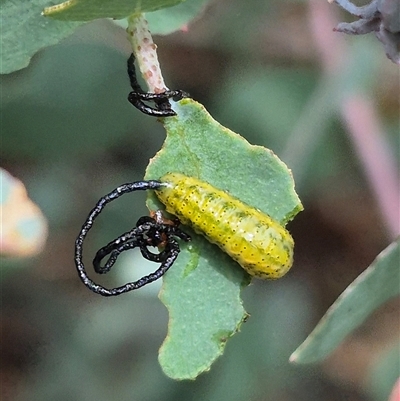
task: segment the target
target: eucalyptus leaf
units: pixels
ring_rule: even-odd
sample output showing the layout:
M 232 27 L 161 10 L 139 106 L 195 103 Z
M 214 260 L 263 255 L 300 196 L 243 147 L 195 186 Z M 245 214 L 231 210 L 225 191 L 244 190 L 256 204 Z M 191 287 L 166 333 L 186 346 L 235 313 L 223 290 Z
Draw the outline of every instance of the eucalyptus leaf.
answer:
M 165 373 L 174 379 L 193 379 L 202 372 L 207 371 L 214 360 L 222 353 L 228 338 L 237 332 L 247 316 L 240 298 L 241 289 L 249 283 L 249 276 L 231 259 L 216 246 L 184 227 L 193 236 L 190 244 L 182 244 L 182 251 L 174 265 L 165 276 L 160 298 L 169 310 L 169 326 L 167 338 L 160 350 L 159 361 Z M 201 105 L 190 99 L 185 99 L 172 106 L 178 115 L 163 120 L 167 133 L 167 138 L 160 152 L 151 160 L 146 173 L 146 179 L 157 179 L 169 172 L 177 172 L 196 177 L 230 193 L 248 204 L 258 208 L 284 224 L 302 210 L 302 206 L 295 192 L 291 173 L 272 151 L 262 147 L 250 145 L 245 139 L 216 122 Z M 149 194 L 148 207 L 154 210 L 162 207 L 153 194 Z
M 180 3 L 184 0 L 138 0 L 134 1 L 130 0 L 70 0 L 50 7 L 46 7 L 43 12 L 44 15 L 60 20 L 71 21 L 88 21 L 101 18 L 109 18 L 120 19 L 125 18 L 132 14 L 138 14 L 157 10 L 175 5 Z
M 364 321 L 374 311 L 391 298 L 400 294 L 400 238 L 381 252 L 374 261 L 340 296 L 329 309 L 309 336 L 292 355 L 290 361 L 298 363 L 308 363 L 321 361 L 339 345 L 341 341 Z
M 49 4 L 48 0 L 22 0 L 17 2 L 10 0 L 3 0 L 2 5 L 2 45 L 0 49 L 0 74 L 7 74 L 26 67 L 35 53 L 41 49 L 55 44 L 69 36 L 80 26 L 91 20 L 102 18 L 124 18 L 133 13 L 148 12 L 148 17 L 150 21 L 150 28 L 155 34 L 159 33 L 166 34 L 178 29 L 191 20 L 205 4 L 206 0 L 199 2 L 190 0 L 181 5 L 182 0 L 149 0 L 133 2 L 129 0 L 108 1 L 102 0 L 80 0 L 63 3 L 53 8 L 44 8 Z M 126 29 L 127 23 L 122 22 L 121 26 Z M 170 8 L 175 4 L 179 5 L 175 12 L 175 7 Z
M 48 4 L 48 0 L 24 0 L 18 1 L 6 0 L 2 2 L 2 24 L 1 28 L 2 38 L 2 42 L 0 48 L 0 74 L 6 74 L 24 68 L 29 64 L 31 58 L 36 52 L 45 47 L 58 43 L 61 39 L 70 35 L 82 23 L 72 22 L 59 22 L 46 18 L 41 15 L 44 6 Z

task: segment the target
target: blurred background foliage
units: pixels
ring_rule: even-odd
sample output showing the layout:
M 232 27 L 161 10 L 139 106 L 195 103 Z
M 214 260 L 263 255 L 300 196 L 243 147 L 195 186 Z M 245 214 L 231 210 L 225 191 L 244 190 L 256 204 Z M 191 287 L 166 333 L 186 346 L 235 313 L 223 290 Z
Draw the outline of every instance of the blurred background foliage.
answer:
M 2 260 L 1 349 L 1 395 L 3 400 L 138 400 L 176 400 L 361 401 L 386 399 L 390 385 L 376 379 L 393 373 L 393 344 L 398 340 L 399 302 L 395 299 L 380 309 L 320 366 L 290 366 L 288 359 L 336 297 L 358 276 L 393 238 L 367 180 L 365 171 L 338 111 L 345 92 L 359 91 L 370 97 L 384 129 L 382 140 L 398 163 L 399 98 L 398 68 L 386 58 L 375 37 L 342 37 L 348 48 L 343 70 L 329 75 L 322 67 L 320 52 L 310 23 L 313 1 L 259 1 L 212 0 L 202 14 L 185 29 L 164 37 L 155 37 L 164 76 L 170 88 L 182 88 L 207 107 L 213 117 L 254 143 L 270 148 L 291 167 L 305 209 L 289 226 L 296 242 L 295 264 L 290 274 L 280 282 L 256 282 L 244 291 L 245 308 L 252 315 L 239 333 L 228 343 L 225 353 L 209 371 L 193 382 L 174 382 L 163 375 L 157 361 L 157 351 L 167 331 L 167 312 L 157 297 L 159 283 L 115 299 L 104 299 L 89 292 L 78 280 L 73 261 L 74 240 L 84 219 L 99 197 L 123 182 L 141 179 L 150 158 L 160 149 L 165 135 L 160 123 L 139 113 L 125 100 L 130 89 L 125 67 L 129 49 L 124 30 L 106 19 L 83 25 L 70 37 L 37 53 L 27 68 L 1 77 L 2 167 L 23 181 L 30 195 L 49 220 L 49 237 L 45 251 L 33 259 Z M 122 199 L 105 212 L 85 249 L 88 255 L 133 225 L 139 216 L 146 214 L 144 195 L 136 194 L 134 198 Z M 111 286 L 141 275 L 142 271 L 131 272 L 122 262 L 118 273 L 101 281 Z M 325 26 L 326 36 L 340 35 L 331 31 L 335 24 Z M 326 4 L 333 16 L 340 11 Z

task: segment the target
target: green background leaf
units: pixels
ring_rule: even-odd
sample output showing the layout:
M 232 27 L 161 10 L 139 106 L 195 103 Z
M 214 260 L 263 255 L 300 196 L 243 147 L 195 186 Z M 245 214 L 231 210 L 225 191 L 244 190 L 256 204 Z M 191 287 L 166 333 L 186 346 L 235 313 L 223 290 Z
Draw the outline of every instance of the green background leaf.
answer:
M 244 139 L 212 119 L 203 106 L 190 99 L 185 99 L 173 106 L 178 116 L 163 120 L 168 135 L 162 149 L 151 162 L 147 169 L 146 179 L 156 179 L 168 172 L 180 172 L 190 176 L 194 176 L 228 192 L 245 202 L 260 209 L 283 223 L 289 220 L 303 208 L 294 190 L 294 185 L 292 177 L 286 166 L 269 149 L 251 145 Z M 227 339 L 238 330 L 246 315 L 240 299 L 240 291 L 248 282 L 249 277 L 239 266 L 216 246 L 211 244 L 202 237 L 188 230 L 192 236 L 192 241 L 189 245 L 183 244 L 183 249 L 177 261 L 165 277 L 160 297 L 169 310 L 170 317 L 168 335 L 160 351 L 159 359 L 163 369 L 167 375 L 176 379 L 194 378 L 200 373 L 209 369 L 212 362 L 222 353 Z M 149 195 L 149 209 L 158 209 L 160 204 L 153 195 Z
M 121 19 L 133 14 L 153 11 L 172 6 L 180 3 L 184 0 L 139 0 L 135 1 L 129 0 L 73 0 L 62 3 L 55 6 L 49 7 L 44 10 L 44 15 L 60 20 L 71 21 L 88 21 L 101 18 L 110 18 Z
M 0 49 L 0 74 L 7 74 L 24 68 L 29 64 L 32 57 L 41 49 L 55 44 L 72 34 L 79 27 L 87 23 L 86 21 L 98 18 L 113 17 L 124 18 L 131 13 L 138 10 L 137 4 L 133 7 L 131 1 L 110 2 L 110 8 L 95 7 L 95 2 L 78 3 L 77 10 L 73 9 L 54 15 L 54 18 L 48 18 L 42 15 L 42 11 L 48 4 L 48 0 L 34 0 L 30 1 L 22 0 L 18 2 L 7 0 L 2 2 L 2 45 Z M 146 17 L 149 22 L 149 27 L 153 34 L 167 34 L 179 29 L 193 19 L 209 0 L 188 0 L 183 3 L 179 0 L 155 1 L 141 2 L 140 11 L 146 11 Z M 81 12 L 87 17 L 78 22 L 74 21 L 74 17 L 70 18 L 70 14 L 74 15 L 75 12 Z M 127 22 L 123 20 L 113 22 L 126 30 Z M 104 27 L 104 34 L 108 34 L 108 29 Z M 178 6 L 171 7 L 174 3 Z M 149 12 L 156 9 L 156 12 Z M 64 21 L 55 20 L 59 19 Z
M 391 298 L 400 293 L 400 271 L 399 267 L 400 261 L 400 238 L 381 252 L 376 259 L 342 294 L 335 302 L 304 342 L 291 356 L 291 361 L 298 363 L 307 363 L 320 361 L 336 348 L 343 339 L 364 321 L 366 317 Z
M 46 18 L 41 15 L 44 6 L 48 4 L 48 0 L 28 0 L 15 1 L 7 0 L 2 2 L 2 19 L 1 23 L 2 43 L 0 47 L 0 73 L 5 74 L 24 68 L 28 65 L 32 56 L 41 48 L 55 44 L 65 37 L 70 35 L 81 23 L 73 22 L 59 22 Z

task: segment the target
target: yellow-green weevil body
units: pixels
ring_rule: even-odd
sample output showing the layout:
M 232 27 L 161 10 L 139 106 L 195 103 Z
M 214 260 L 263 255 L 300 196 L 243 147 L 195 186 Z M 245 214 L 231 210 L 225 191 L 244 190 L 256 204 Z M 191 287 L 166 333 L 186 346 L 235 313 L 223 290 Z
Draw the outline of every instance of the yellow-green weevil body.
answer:
M 193 177 L 189 177 L 179 173 L 170 173 L 163 176 L 160 180 L 164 185 L 155 190 L 158 198 L 165 206 L 167 211 L 177 217 L 182 223 L 191 227 L 198 233 L 203 235 L 211 242 L 217 245 L 241 265 L 250 275 L 264 279 L 277 279 L 285 275 L 292 265 L 294 242 L 289 232 L 279 223 L 263 212 L 242 202 L 238 199 L 227 193 Z

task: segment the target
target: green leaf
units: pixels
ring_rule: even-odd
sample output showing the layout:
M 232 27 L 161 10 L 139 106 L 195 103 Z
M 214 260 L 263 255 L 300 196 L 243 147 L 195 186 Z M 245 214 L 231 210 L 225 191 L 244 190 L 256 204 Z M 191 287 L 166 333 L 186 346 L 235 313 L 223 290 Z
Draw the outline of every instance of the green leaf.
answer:
M 53 45 L 72 34 L 76 28 L 86 23 L 82 21 L 105 17 L 114 17 L 123 18 L 136 11 L 157 11 L 148 15 L 150 26 L 154 33 L 166 34 L 180 28 L 196 15 L 197 11 L 204 5 L 205 0 L 197 2 L 190 0 L 179 6 L 176 11 L 172 5 L 178 4 L 183 0 L 150 0 L 134 3 L 130 0 L 108 1 L 109 7 L 105 7 L 105 1 L 98 0 L 104 4 L 100 7 L 95 0 L 78 1 L 75 6 L 75 2 L 71 2 L 69 7 L 62 7 L 48 18 L 42 15 L 43 8 L 48 4 L 48 0 L 38 0 L 22 1 L 3 0 L 2 5 L 2 46 L 0 46 L 0 74 L 7 74 L 26 67 L 35 53 L 45 47 Z M 79 18 L 81 22 L 73 22 L 75 13 L 83 15 L 87 18 Z M 56 21 L 55 19 L 66 20 L 70 21 Z M 170 7 L 163 11 L 162 7 Z M 123 27 L 127 27 L 126 21 Z
M 336 348 L 343 339 L 364 321 L 366 317 L 391 298 L 397 296 L 400 292 L 400 245 L 400 238 L 379 254 L 375 260 L 341 295 L 330 308 L 309 336 L 292 355 L 290 361 L 298 363 L 307 363 L 320 361 Z
M 48 4 L 48 0 L 31 0 L 20 1 L 6 0 L 2 2 L 2 25 L 1 29 L 2 37 L 2 43 L 0 47 L 0 74 L 6 74 L 23 68 L 28 65 L 32 56 L 39 50 L 44 47 L 52 45 L 58 42 L 63 38 L 71 34 L 82 23 L 70 22 L 59 22 L 48 19 L 41 15 L 43 7 Z
M 165 373 L 174 379 L 193 379 L 199 374 L 209 369 L 211 364 L 222 352 L 228 338 L 238 331 L 247 314 L 243 308 L 240 296 L 241 289 L 249 283 L 249 276 L 231 259 L 216 246 L 211 244 L 201 236 L 196 234 L 185 228 L 192 236 L 191 244 L 182 244 L 182 251 L 173 267 L 165 276 L 160 298 L 169 310 L 169 327 L 167 337 L 160 350 L 159 361 Z M 194 176 L 230 193 L 248 204 L 256 207 L 283 223 L 293 218 L 303 208 L 294 190 L 294 185 L 292 177 L 286 166 L 269 149 L 251 145 L 244 139 L 212 119 L 203 106 L 190 99 L 185 99 L 173 106 L 178 117 L 165 118 L 163 122 L 167 131 L 167 138 L 161 150 L 152 160 L 147 170 L 146 179 L 156 179 L 168 172 L 179 172 L 190 176 Z M 162 207 L 154 195 L 150 193 L 148 203 L 150 210 L 155 210 Z
M 58 20 L 73 21 L 88 21 L 101 18 L 109 18 L 122 19 L 132 14 L 136 14 L 153 11 L 172 6 L 180 3 L 184 0 L 102 0 L 69 0 L 57 5 L 45 8 L 43 14 Z

